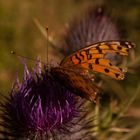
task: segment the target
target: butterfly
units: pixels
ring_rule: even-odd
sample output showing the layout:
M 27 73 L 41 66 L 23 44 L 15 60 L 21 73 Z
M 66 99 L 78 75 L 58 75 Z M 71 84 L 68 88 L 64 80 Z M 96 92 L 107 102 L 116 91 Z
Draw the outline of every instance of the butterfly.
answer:
M 78 50 L 63 59 L 58 67 L 55 67 L 51 68 L 51 73 L 57 80 L 71 91 L 76 94 L 89 100 L 92 101 L 96 102 L 96 100 L 101 90 L 92 80 L 87 74 L 96 72 L 104 74 L 117 80 L 123 80 L 125 76 L 126 70 L 118 67 L 113 64 L 112 61 L 105 55 L 112 54 L 123 56 L 127 56 L 130 49 L 134 48 L 134 44 L 128 41 L 102 41 L 104 42 L 99 42 L 88 46 Z

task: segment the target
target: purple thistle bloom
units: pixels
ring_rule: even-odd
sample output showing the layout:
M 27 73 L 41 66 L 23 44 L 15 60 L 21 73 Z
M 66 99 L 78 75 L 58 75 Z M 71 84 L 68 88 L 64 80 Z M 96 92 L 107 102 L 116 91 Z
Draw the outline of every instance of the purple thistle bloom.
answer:
M 63 50 L 65 54 L 69 54 L 72 53 L 72 52 L 84 47 L 101 41 L 112 40 L 118 40 L 120 39 L 118 31 L 116 27 L 112 22 L 109 16 L 106 15 L 103 9 L 103 8 L 100 7 L 95 9 L 90 9 L 80 21 L 74 20 L 73 21 L 68 27 L 65 35 L 64 36 L 64 42 L 63 46 L 64 50 Z
M 5 127 L 3 132 L 2 130 L 0 133 L 3 134 L 3 137 L 8 139 L 12 138 L 17 139 L 34 139 L 41 140 L 52 139 L 50 140 L 57 139 L 63 139 L 68 140 L 73 137 L 75 139 L 80 136 L 80 138 L 86 138 L 86 137 L 90 138 L 86 131 L 83 133 L 75 137 L 72 136 L 72 133 L 78 132 L 83 127 L 80 123 L 80 120 L 85 113 L 81 116 L 81 109 L 78 98 L 55 80 L 45 68 L 44 71 L 38 73 L 36 68 L 36 72 L 30 73 L 25 65 L 24 81 L 21 83 L 18 82 L 18 78 L 14 85 L 9 97 L 7 97 L 5 103 L 1 103 L 2 115 L 1 113 L 2 121 L 1 126 Z

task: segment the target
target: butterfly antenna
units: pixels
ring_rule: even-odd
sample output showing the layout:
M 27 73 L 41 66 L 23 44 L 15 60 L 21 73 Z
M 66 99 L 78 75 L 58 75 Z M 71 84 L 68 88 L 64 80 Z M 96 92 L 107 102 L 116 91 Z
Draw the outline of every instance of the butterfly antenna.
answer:
M 48 43 L 49 45 L 48 38 L 48 27 L 46 27 L 46 31 L 47 35 L 46 37 L 47 37 L 45 50 L 46 54 L 45 56 L 47 64 L 47 68 L 49 69 L 49 62 L 48 49 Z
M 45 63 L 41 61 L 33 58 L 27 57 L 17 53 L 18 52 L 12 51 L 10 53 L 16 56 L 27 59 L 32 60 L 30 61 L 40 62 L 44 64 Z
M 46 47 L 46 61 L 48 66 L 49 61 L 49 57 L 48 52 L 49 48 L 48 47 L 49 43 L 48 45 L 48 26 L 46 29 L 47 36 Z

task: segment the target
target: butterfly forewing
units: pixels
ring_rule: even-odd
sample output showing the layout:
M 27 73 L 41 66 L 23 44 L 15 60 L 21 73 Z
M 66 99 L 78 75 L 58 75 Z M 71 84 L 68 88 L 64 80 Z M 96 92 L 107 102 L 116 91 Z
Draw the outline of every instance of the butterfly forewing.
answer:
M 96 72 L 102 73 L 116 79 L 116 80 L 120 80 L 124 79 L 124 75 L 126 71 L 126 70 L 120 68 L 112 64 L 112 62 L 105 56 L 109 53 L 113 53 L 120 55 L 128 55 L 129 49 L 130 49 L 135 46 L 130 42 L 126 41 L 106 41 L 98 43 L 97 43 L 84 48 L 77 51 L 71 55 L 67 57 L 63 60 L 62 61 L 60 65 L 64 67 L 74 66 L 77 65 L 87 69 L 90 69 Z
M 97 43 L 86 47 L 77 51 L 71 55 L 63 59 L 60 65 L 64 65 L 62 66 L 69 64 L 79 64 L 83 62 L 85 62 L 92 59 L 99 58 L 104 58 L 105 54 L 110 53 L 115 53 L 121 55 L 128 55 L 129 49 L 133 48 L 134 46 L 135 45 L 130 42 L 126 41 L 106 41 L 98 43 Z

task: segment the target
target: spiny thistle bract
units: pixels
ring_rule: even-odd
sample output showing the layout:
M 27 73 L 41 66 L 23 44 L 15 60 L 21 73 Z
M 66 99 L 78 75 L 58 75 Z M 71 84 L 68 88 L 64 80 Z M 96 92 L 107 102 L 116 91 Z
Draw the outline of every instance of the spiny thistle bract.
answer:
M 17 78 L 9 97 L 6 98 L 4 103 L 1 102 L 1 115 L 2 119 L 1 126 L 3 126 L 3 131 L 0 132 L 4 138 L 10 139 L 35 139 L 37 140 L 56 139 L 60 140 L 61 139 L 65 140 L 86 138 L 90 139 L 92 137 L 88 133 L 85 128 L 81 127 L 86 127 L 85 122 L 81 122 L 80 120 L 86 111 L 82 111 L 81 106 L 78 102 L 82 102 L 76 98 L 76 96 L 61 85 L 51 76 L 47 69 L 43 71 L 37 73 L 37 69 L 33 73 L 29 72 L 25 64 L 25 68 L 24 81 L 21 83 L 19 83 Z
M 69 54 L 74 51 L 86 46 L 102 41 L 111 40 L 119 40 L 120 38 L 117 27 L 115 25 L 111 20 L 109 16 L 106 15 L 104 9 L 101 7 L 94 9 L 92 8 L 88 10 L 80 20 L 74 20 L 70 23 L 66 29 L 66 33 L 64 35 L 64 39 L 63 50 L 65 54 Z

